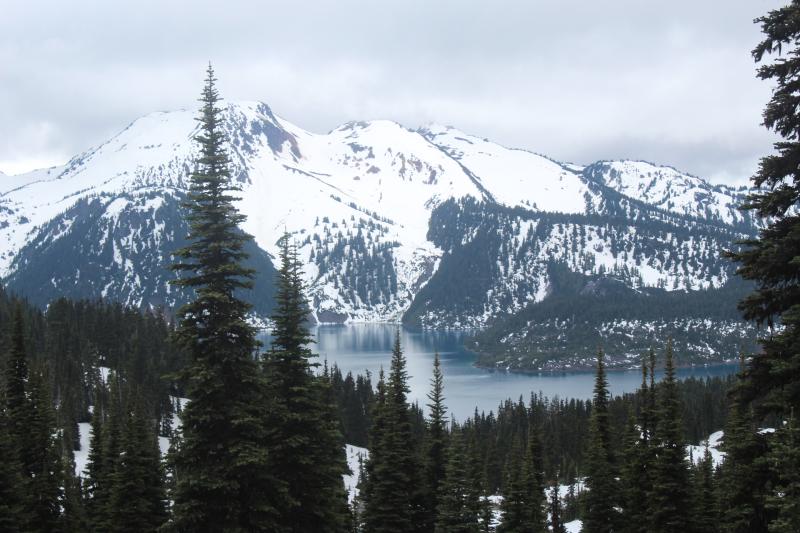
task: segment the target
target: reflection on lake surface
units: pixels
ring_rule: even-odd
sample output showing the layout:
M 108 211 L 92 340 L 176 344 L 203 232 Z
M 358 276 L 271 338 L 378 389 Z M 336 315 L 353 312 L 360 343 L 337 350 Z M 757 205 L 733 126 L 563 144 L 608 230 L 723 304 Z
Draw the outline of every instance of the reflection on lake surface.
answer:
M 591 398 L 594 381 L 592 372 L 523 375 L 489 371 L 472 366 L 476 356 L 463 348 L 464 332 L 412 331 L 401 329 L 401 343 L 407 362 L 410 390 L 409 399 L 424 405 L 427 401 L 434 353 L 439 351 L 444 375 L 446 404 L 450 412 L 461 420 L 471 415 L 476 407 L 483 411 L 495 410 L 500 402 L 509 397 L 516 399 L 521 395 L 527 400 L 531 392 L 541 392 L 548 397 L 558 396 L 564 398 Z M 373 385 L 377 380 L 377 375 L 381 366 L 388 371 L 396 326 L 385 324 L 358 324 L 346 326 L 320 326 L 313 329 L 318 343 L 313 349 L 331 364 L 336 363 L 344 372 L 363 373 L 368 369 L 373 375 Z M 640 370 L 609 372 L 610 391 L 615 395 L 635 390 L 641 382 Z M 695 376 L 700 377 L 726 375 L 735 371 L 736 365 L 714 365 L 716 366 L 679 369 L 679 377 Z

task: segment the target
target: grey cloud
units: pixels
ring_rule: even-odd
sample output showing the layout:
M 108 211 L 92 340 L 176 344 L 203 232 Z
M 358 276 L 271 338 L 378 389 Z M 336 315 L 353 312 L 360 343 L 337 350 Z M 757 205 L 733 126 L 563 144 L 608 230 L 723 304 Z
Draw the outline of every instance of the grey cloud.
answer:
M 755 79 L 750 52 L 760 35 L 752 19 L 781 4 L 773 0 L 678 1 L 662 3 L 620 0 L 614 2 L 505 0 L 495 2 L 398 0 L 367 1 L 227 2 L 152 1 L 128 2 L 54 1 L 6 4 L 0 24 L 0 170 L 16 169 L 38 162 L 57 162 L 106 139 L 133 119 L 150 111 L 192 106 L 199 91 L 205 61 L 214 60 L 225 98 L 267 101 L 277 113 L 307 129 L 323 132 L 351 119 L 389 118 L 412 127 L 432 121 L 450 124 L 507 145 L 527 148 L 563 160 L 585 163 L 601 158 L 632 157 L 664 163 L 719 181 L 743 182 L 769 148 L 773 138 L 759 126 L 761 109 L 769 97 L 769 86 Z

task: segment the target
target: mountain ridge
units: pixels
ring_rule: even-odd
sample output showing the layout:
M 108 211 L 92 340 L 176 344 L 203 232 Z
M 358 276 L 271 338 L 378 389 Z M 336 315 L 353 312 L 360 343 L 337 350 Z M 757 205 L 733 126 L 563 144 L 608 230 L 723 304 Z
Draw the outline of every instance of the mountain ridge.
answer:
M 600 161 L 584 166 L 559 162 L 526 149 L 508 148 L 451 127 L 430 124 L 413 130 L 393 121 L 348 121 L 323 135 L 306 131 L 277 115 L 263 102 L 228 103 L 223 107 L 233 181 L 241 187 L 239 209 L 248 217 L 244 228 L 263 252 L 259 265 L 271 273 L 276 243 L 285 228 L 298 243 L 305 270 L 308 296 L 317 322 L 401 321 L 449 253 L 432 237 L 439 229 L 432 226 L 437 208 L 472 198 L 476 206 L 471 216 L 490 217 L 493 205 L 528 213 L 522 218 L 549 215 L 600 217 L 588 232 L 623 218 L 640 224 L 670 224 L 675 227 L 715 227 L 734 237 L 752 234 L 756 226 L 734 208 L 746 190 L 717 186 L 669 167 L 634 161 Z M 66 254 L 75 256 L 62 263 L 76 265 L 93 260 L 104 286 L 110 283 L 114 297 L 132 305 L 178 306 L 183 297 L 164 292 L 162 285 L 170 278 L 165 269 L 180 239 L 152 221 L 158 210 L 146 210 L 141 207 L 154 198 L 163 197 L 171 200 L 159 207 L 165 220 L 177 220 L 176 200 L 187 189 L 194 151 L 195 109 L 155 112 L 136 119 L 109 140 L 74 157 L 64 166 L 0 179 L 0 277 L 11 288 L 35 288 L 39 305 L 58 292 L 81 297 L 103 296 L 101 288 L 86 288 L 77 269 L 48 277 L 56 266 L 44 261 L 48 249 L 61 240 Z M 639 260 L 657 263 L 644 282 L 668 290 L 724 285 L 724 275 L 706 279 L 695 278 L 684 264 L 682 276 L 691 278 L 691 283 L 675 282 L 677 272 L 663 260 L 645 255 L 633 260 L 579 244 L 576 257 L 600 258 L 607 267 L 632 269 Z M 126 220 L 108 233 L 118 251 L 133 244 L 132 228 L 152 232 L 152 242 L 138 251 L 149 272 L 138 271 L 140 264 L 94 250 L 86 241 L 104 221 Z M 543 269 L 554 257 L 537 258 L 538 268 L 497 274 L 519 276 L 517 286 L 542 286 L 524 296 L 510 307 L 517 310 L 546 297 L 548 282 Z M 494 317 L 484 312 L 449 323 L 430 324 L 431 327 L 454 327 L 455 322 L 483 327 Z M 93 225 L 80 225 L 89 214 L 72 208 L 82 201 L 93 204 Z M 119 279 L 145 279 L 145 273 L 158 281 L 140 286 Z M 95 228 L 82 235 L 69 229 L 77 222 L 79 227 Z M 698 239 L 716 242 L 711 228 Z M 552 254 L 559 238 L 542 248 Z M 83 258 L 69 250 L 83 250 Z M 439 217 L 434 224 L 449 224 Z

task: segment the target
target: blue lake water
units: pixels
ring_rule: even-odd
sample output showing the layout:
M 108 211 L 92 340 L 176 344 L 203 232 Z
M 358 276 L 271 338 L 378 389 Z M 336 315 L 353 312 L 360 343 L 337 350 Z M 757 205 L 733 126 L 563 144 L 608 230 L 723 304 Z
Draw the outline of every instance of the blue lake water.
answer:
M 423 405 L 427 402 L 434 352 L 439 351 L 444 375 L 446 404 L 450 412 L 460 420 L 470 416 L 476 407 L 483 411 L 495 410 L 501 401 L 510 397 L 516 399 L 521 395 L 527 400 L 531 392 L 540 392 L 549 397 L 558 396 L 562 398 L 591 398 L 595 375 L 589 372 L 555 374 L 549 373 L 526 375 L 484 370 L 474 366 L 475 354 L 463 348 L 464 332 L 412 331 L 401 329 L 401 345 L 407 360 L 410 391 L 409 398 Z M 377 381 L 378 370 L 382 367 L 388 371 L 396 326 L 384 324 L 359 324 L 344 326 L 320 326 L 313 329 L 317 342 L 314 350 L 331 364 L 336 363 L 344 372 L 363 373 L 368 369 L 373 375 L 373 384 Z M 640 370 L 609 372 L 609 384 L 611 393 L 616 395 L 635 390 L 641 382 Z M 699 377 L 726 375 L 736 371 L 735 365 L 717 365 L 680 369 L 678 373 L 680 377 L 694 376 Z

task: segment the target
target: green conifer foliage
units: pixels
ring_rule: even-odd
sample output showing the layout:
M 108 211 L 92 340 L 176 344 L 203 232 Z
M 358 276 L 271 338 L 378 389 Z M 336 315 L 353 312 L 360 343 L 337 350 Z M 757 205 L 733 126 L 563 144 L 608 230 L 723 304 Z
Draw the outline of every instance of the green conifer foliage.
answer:
M 479 518 L 474 507 L 469 502 L 471 487 L 463 434 L 459 431 L 455 431 L 451 436 L 450 443 L 447 452 L 446 474 L 439 486 L 439 494 L 435 529 L 437 533 L 479 533 Z
M 714 468 L 712 456 L 708 447 L 708 443 L 706 443 L 703 458 L 699 463 L 695 470 L 694 512 L 693 529 L 699 532 L 707 532 L 712 533 L 718 530 L 718 525 L 717 506 L 714 479 Z
M 502 491 L 503 499 L 501 504 L 502 518 L 497 530 L 498 533 L 522 533 L 526 531 L 527 523 L 529 516 L 529 510 L 527 506 L 526 481 L 523 475 L 522 453 L 519 438 L 514 438 L 507 461 L 505 472 L 505 478 Z
M 559 496 L 559 484 L 556 482 L 551 486 L 548 507 L 550 518 L 550 531 L 553 533 L 566 533 L 566 530 L 563 519 L 563 514 L 560 497 Z
M 25 466 L 28 476 L 22 488 L 26 492 L 27 504 L 25 522 L 27 531 L 56 531 L 61 523 L 61 510 L 64 503 L 64 476 L 60 450 L 61 450 L 60 435 L 56 427 L 55 416 L 50 395 L 49 384 L 43 372 L 32 372 L 30 382 L 30 416 L 27 426 L 29 437 L 28 461 Z
M 84 482 L 84 493 L 87 521 L 91 531 L 101 531 L 105 523 L 106 511 L 111 490 L 103 484 L 106 479 L 104 466 L 106 461 L 103 434 L 103 407 L 100 401 L 102 396 L 99 392 L 96 397 L 92 412 L 90 446 L 87 460 L 86 475 Z
M 658 424 L 655 432 L 653 445 L 657 454 L 653 474 L 653 485 L 650 503 L 650 531 L 658 532 L 685 533 L 690 524 L 691 510 L 689 468 L 686 456 L 681 415 L 682 405 L 677 386 L 675 375 L 674 358 L 671 340 L 666 346 L 665 361 L 665 375 L 660 385 L 660 392 L 658 408 Z
M 383 388 L 379 386 L 377 408 L 373 417 L 374 423 L 371 441 L 371 453 L 368 465 L 368 482 L 366 486 L 364 520 L 364 533 L 401 533 L 415 531 L 418 526 L 419 510 L 415 508 L 414 497 L 418 488 L 419 466 L 418 451 L 414 449 L 411 422 L 411 413 L 406 396 L 408 392 L 406 362 L 400 344 L 399 329 L 395 338 L 388 380 Z
M 731 403 L 723 437 L 722 449 L 726 454 L 725 460 L 720 467 L 718 489 L 720 531 L 733 533 L 756 532 L 767 532 L 768 517 L 765 508 L 765 485 L 769 474 L 764 456 L 765 450 L 763 440 L 758 434 L 753 419 L 753 409 L 746 402 L 745 395 L 747 375 L 744 357 L 742 355 L 738 382 L 731 392 L 730 399 Z
M 22 485 L 21 464 L 18 458 L 18 451 L 11 436 L 9 419 L 7 415 L 6 402 L 2 395 L 2 389 L 0 389 L 0 431 L 0 476 L 0 531 L 6 531 L 13 533 L 20 531 L 22 516 L 22 499 L 20 495 L 20 489 Z
M 275 310 L 272 317 L 274 323 L 272 348 L 267 355 L 266 371 L 272 404 L 267 415 L 268 425 L 271 430 L 271 471 L 287 488 L 291 504 L 280 509 L 280 522 L 286 531 L 344 532 L 346 528 L 349 513 L 342 478 L 347 469 L 344 446 L 332 400 L 328 372 L 320 377 L 313 376 L 311 358 L 316 356 L 308 346 L 314 341 L 306 325 L 309 311 L 303 291 L 302 274 L 296 248 L 291 242 L 289 235 L 284 235 L 281 242 L 281 268 L 278 274 Z
M 800 72 L 800 2 L 793 0 L 786 6 L 772 11 L 758 20 L 765 38 L 753 51 L 754 60 L 759 64 L 758 77 L 776 84 L 771 98 L 763 113 L 763 125 L 783 138 L 774 144 L 776 152 L 763 158 L 758 171 L 751 182 L 761 190 L 752 194 L 742 208 L 763 219 L 766 224 L 757 239 L 745 241 L 743 249 L 728 255 L 740 264 L 738 272 L 741 276 L 756 283 L 757 289 L 739 304 L 745 317 L 770 326 L 779 321 L 784 328 L 773 332 L 762 341 L 762 350 L 753 357 L 747 369 L 746 394 L 749 399 L 760 399 L 765 410 L 786 413 L 791 409 L 800 410 L 800 322 L 800 281 L 797 258 L 800 254 L 800 216 L 795 209 L 800 199 L 800 116 L 796 80 Z M 768 55 L 775 58 L 770 62 L 765 62 Z
M 617 509 L 619 492 L 616 480 L 615 457 L 613 453 L 609 412 L 609 395 L 604 363 L 604 354 L 601 348 L 597 356 L 597 365 L 590 425 L 590 434 L 586 465 L 586 483 L 588 490 L 586 496 L 586 510 L 582 529 L 587 533 L 608 533 L 616 530 L 619 519 Z
M 143 533 L 157 530 L 166 520 L 166 498 L 160 452 L 155 424 L 147 416 L 138 400 L 127 414 L 123 434 L 120 457 L 114 475 L 114 483 L 110 503 L 110 531 L 121 533 Z
M 446 463 L 450 463 L 447 457 L 446 410 L 443 391 L 444 385 L 439 355 L 437 352 L 434 358 L 433 373 L 431 381 L 431 389 L 428 395 L 429 403 L 428 402 L 429 415 L 427 426 L 425 468 L 425 474 L 427 486 L 426 510 L 424 519 L 426 526 L 430 531 L 435 522 L 439 504 L 438 500 L 440 493 L 439 487 L 445 477 Z
M 523 472 L 525 488 L 525 502 L 527 515 L 525 519 L 527 531 L 536 532 L 543 532 L 547 530 L 546 522 L 544 482 L 544 468 L 540 437 L 534 421 L 532 420 L 529 427 L 529 432 L 527 440 L 528 444 L 526 451 Z
M 267 431 L 263 414 L 267 408 L 264 378 L 254 359 L 257 346 L 254 329 L 245 319 L 251 306 L 236 296 L 236 291 L 251 288 L 253 271 L 243 266 L 246 255 L 242 248 L 251 237 L 238 228 L 245 218 L 235 209 L 228 157 L 224 148 L 225 136 L 213 69 L 209 66 L 201 100 L 200 131 L 195 138 L 200 150 L 185 207 L 190 228 L 189 245 L 175 254 L 180 259 L 172 268 L 181 274 L 175 283 L 181 287 L 194 289 L 195 299 L 180 310 L 176 337 L 190 358 L 184 374 L 189 401 L 182 415 L 182 441 L 175 459 L 176 482 L 173 527 L 179 531 L 281 531 L 275 518 L 288 503 L 283 483 L 270 473 Z
M 641 430 L 631 409 L 624 437 L 624 461 L 621 467 L 621 483 L 623 502 L 623 512 L 624 518 L 621 530 L 625 532 L 636 533 L 646 533 L 649 528 L 649 510 L 648 499 L 652 491 L 651 479 L 653 463 L 649 461 L 650 453 L 650 446 L 645 432 Z
M 777 516 L 775 520 L 769 524 L 769 533 L 787 533 L 800 531 L 800 427 L 792 412 L 785 425 L 777 431 L 771 444 L 771 449 L 768 457 L 769 463 L 775 482 L 767 501 L 767 505 Z

